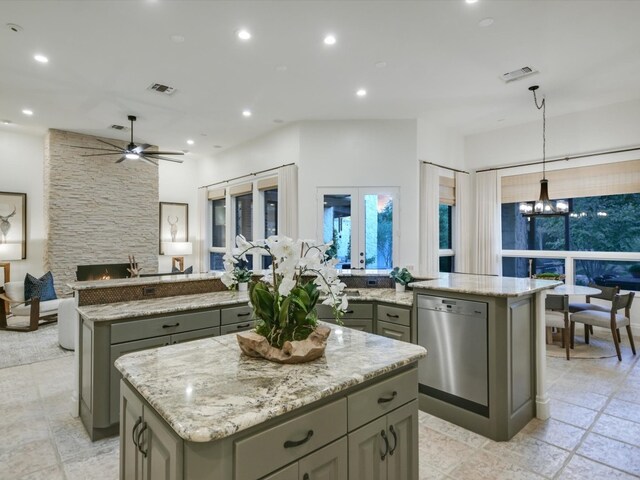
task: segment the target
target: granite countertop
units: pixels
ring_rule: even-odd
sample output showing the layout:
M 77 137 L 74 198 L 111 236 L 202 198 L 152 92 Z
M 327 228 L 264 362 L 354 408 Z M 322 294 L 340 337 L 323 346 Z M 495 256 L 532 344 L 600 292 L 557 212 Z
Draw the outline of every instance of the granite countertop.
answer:
M 344 290 L 346 291 L 348 301 L 363 302 L 371 301 L 398 304 L 398 305 L 411 306 L 413 305 L 413 293 L 410 289 L 404 292 L 396 292 L 395 289 L 389 288 L 365 288 L 353 289 L 349 288 Z
M 66 285 L 74 290 L 82 290 L 104 288 L 125 287 L 135 285 L 156 285 L 162 283 L 174 283 L 192 281 L 207 280 L 221 277 L 222 272 L 211 272 L 209 273 L 181 274 L 130 278 L 103 280 L 97 280 L 70 282 Z
M 500 297 L 515 297 L 533 293 L 543 290 L 552 288 L 563 283 L 559 281 L 523 278 L 503 277 L 467 274 L 441 273 L 439 278 L 431 280 L 421 281 L 408 284 L 414 289 L 428 289 L 480 295 Z
M 327 344 L 325 356 L 315 361 L 299 365 L 284 365 L 247 357 L 241 354 L 235 335 L 209 338 L 125 355 L 116 360 L 115 366 L 132 385 L 184 440 L 196 442 L 208 442 L 226 437 L 379 376 L 415 362 L 427 354 L 423 347 L 350 329 L 324 324 L 333 328 Z
M 163 314 L 228 305 L 247 303 L 249 299 L 247 292 L 227 291 L 198 294 L 165 297 L 145 300 L 139 300 L 127 302 L 120 302 L 82 306 L 77 308 L 78 312 L 85 320 L 94 322 L 119 320 L 121 319 Z

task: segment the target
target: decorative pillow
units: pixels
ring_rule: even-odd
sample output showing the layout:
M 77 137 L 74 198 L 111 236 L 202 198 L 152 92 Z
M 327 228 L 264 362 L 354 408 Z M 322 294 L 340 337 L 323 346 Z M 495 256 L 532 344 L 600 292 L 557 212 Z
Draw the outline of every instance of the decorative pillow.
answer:
M 36 278 L 30 274 L 27 273 L 24 284 L 25 296 L 25 300 L 30 300 L 35 297 L 39 298 L 41 302 L 56 299 L 57 297 L 54 287 L 54 282 L 52 273 L 49 271 L 39 278 Z

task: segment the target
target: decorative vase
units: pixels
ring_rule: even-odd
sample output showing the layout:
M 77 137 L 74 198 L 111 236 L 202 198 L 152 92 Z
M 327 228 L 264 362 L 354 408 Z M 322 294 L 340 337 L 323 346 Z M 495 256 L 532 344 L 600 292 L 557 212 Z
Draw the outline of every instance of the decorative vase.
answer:
M 406 286 L 403 284 L 396 282 L 395 285 L 396 292 L 405 292 Z
M 236 334 L 238 343 L 240 348 L 245 355 L 256 358 L 263 358 L 277 363 L 294 364 L 309 362 L 321 357 L 325 353 L 327 339 L 330 335 L 331 329 L 323 326 L 318 326 L 305 340 L 293 341 L 286 341 L 281 349 L 271 346 L 268 341 L 264 336 L 258 334 L 254 331 L 249 331 L 241 332 Z
M 238 288 L 238 292 L 247 292 L 248 288 L 248 282 L 241 282 L 237 284 Z

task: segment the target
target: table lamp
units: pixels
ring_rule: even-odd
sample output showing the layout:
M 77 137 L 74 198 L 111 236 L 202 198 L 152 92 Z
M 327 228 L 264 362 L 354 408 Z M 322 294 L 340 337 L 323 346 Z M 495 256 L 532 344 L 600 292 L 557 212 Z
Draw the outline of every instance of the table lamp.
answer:
M 192 242 L 162 242 L 162 250 L 164 255 L 168 255 L 172 256 L 172 270 L 178 268 L 180 272 L 184 271 L 184 255 L 192 255 Z

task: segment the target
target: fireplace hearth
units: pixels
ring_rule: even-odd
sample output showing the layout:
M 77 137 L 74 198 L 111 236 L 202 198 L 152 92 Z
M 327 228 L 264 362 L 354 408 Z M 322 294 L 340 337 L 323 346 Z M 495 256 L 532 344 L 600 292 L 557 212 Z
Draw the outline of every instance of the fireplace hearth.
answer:
M 83 265 L 77 265 L 76 280 L 79 281 L 104 280 L 115 279 L 130 278 L 130 274 L 128 270 L 130 267 L 130 263 L 123 263 L 119 264 L 105 264 Z

